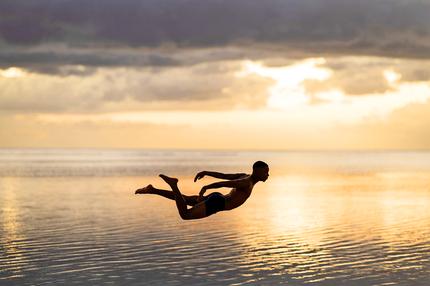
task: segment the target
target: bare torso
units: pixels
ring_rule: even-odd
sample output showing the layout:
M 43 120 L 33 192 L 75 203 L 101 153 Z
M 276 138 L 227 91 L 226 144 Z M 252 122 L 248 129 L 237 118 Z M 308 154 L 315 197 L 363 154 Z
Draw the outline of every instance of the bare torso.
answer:
M 245 175 L 240 179 L 248 179 L 246 180 L 250 183 L 245 187 L 238 188 L 234 188 L 227 194 L 223 196 L 226 198 L 225 205 L 225 210 L 230 210 L 238 207 L 244 203 L 248 198 L 251 194 L 254 184 L 251 179 L 251 175 Z

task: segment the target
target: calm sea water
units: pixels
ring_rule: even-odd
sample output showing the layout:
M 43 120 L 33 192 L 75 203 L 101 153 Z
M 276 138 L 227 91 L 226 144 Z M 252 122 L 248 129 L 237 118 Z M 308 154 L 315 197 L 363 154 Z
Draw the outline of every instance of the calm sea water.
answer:
M 108 285 L 394 285 L 430 285 L 430 153 L 424 152 L 247 152 L 223 151 L 131 150 L 1 149 L 0 154 L 0 285 Z M 173 201 L 154 195 L 134 195 L 134 190 L 150 183 L 162 189 L 168 186 L 156 175 L 163 173 L 180 178 L 179 186 L 184 194 L 197 194 L 201 187 L 218 179 L 206 178 L 195 183 L 191 180 L 199 170 L 214 170 L 225 172 L 248 172 L 255 160 L 263 160 L 270 164 L 270 178 L 264 183 L 259 181 L 247 203 L 234 210 L 218 213 L 205 219 L 189 221 L 181 221 Z M 226 194 L 229 189 L 216 189 Z

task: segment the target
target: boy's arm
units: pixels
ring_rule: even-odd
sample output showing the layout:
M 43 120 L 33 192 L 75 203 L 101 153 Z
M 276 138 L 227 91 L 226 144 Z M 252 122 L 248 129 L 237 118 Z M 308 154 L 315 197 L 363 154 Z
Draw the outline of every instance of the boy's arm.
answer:
M 234 180 L 217 182 L 207 185 L 203 187 L 202 188 L 199 194 L 200 199 L 206 191 L 206 190 L 211 189 L 226 187 L 235 188 L 245 187 L 249 185 L 249 180 L 247 179 L 237 179 L 239 180 Z
M 194 183 L 195 182 L 199 179 L 203 178 L 205 176 L 209 176 L 221 179 L 230 180 L 235 180 L 245 175 L 248 175 L 245 173 L 225 174 L 220 172 L 208 171 L 201 171 L 203 172 L 199 172 L 194 179 Z

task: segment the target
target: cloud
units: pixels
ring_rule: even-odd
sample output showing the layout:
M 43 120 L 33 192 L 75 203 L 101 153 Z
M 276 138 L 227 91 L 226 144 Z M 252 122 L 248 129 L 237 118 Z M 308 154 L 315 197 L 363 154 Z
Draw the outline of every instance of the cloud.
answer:
M 0 136 L 2 139 L 0 143 L 0 147 L 37 147 L 73 147 L 96 148 L 100 147 L 109 148 L 138 148 L 143 146 L 151 148 L 159 148 L 168 145 L 173 140 L 169 140 L 174 133 L 175 141 L 184 144 L 188 139 L 186 133 L 190 126 L 185 125 L 173 125 L 150 123 L 141 123 L 121 122 L 117 123 L 109 121 L 97 121 L 85 120 L 74 122 L 61 121 L 61 120 L 47 122 L 38 119 L 36 115 L 29 114 L 25 115 L 5 116 L 0 114 Z
M 164 66 L 176 66 L 182 64 L 177 60 L 170 56 L 161 54 L 156 52 L 145 52 L 139 53 L 135 51 L 105 51 L 97 49 L 81 50 L 83 49 L 72 49 L 68 48 L 59 50 L 55 47 L 49 47 L 49 50 L 40 51 L 40 49 L 27 49 L 13 48 L 13 52 L 6 49 L 0 50 L 0 62 L 1 66 L 6 67 L 13 66 L 22 67 L 42 73 L 65 75 L 71 74 L 60 67 L 64 66 L 83 65 L 89 67 L 107 67 L 130 66 L 138 67 L 147 66 L 163 67 Z
M 400 108 L 384 118 L 370 117 L 363 121 L 345 124 L 340 121 L 335 124 L 326 125 L 321 122 L 304 122 L 285 113 L 261 112 L 245 112 L 241 113 L 227 112 L 219 119 L 209 113 L 189 114 L 184 113 L 177 121 L 168 111 L 164 114 L 171 117 L 163 123 L 162 112 L 158 124 L 154 115 L 153 121 L 111 120 L 89 116 L 78 118 L 78 120 L 63 120 L 65 115 L 57 116 L 53 114 L 50 120 L 33 114 L 9 116 L 0 116 L 0 147 L 66 147 L 149 148 L 170 148 L 261 149 L 378 149 L 430 149 L 429 123 L 430 119 L 430 102 L 413 104 Z M 195 120 L 187 123 L 185 116 Z M 147 120 L 144 112 L 140 117 Z M 202 122 L 194 122 L 202 118 Z M 170 125 L 167 121 L 176 123 Z M 295 120 L 284 120 L 289 118 Z
M 323 80 L 305 80 L 303 83 L 307 92 L 311 95 L 336 89 L 341 90 L 345 95 L 358 96 L 363 96 L 377 94 L 382 94 L 396 91 L 396 86 L 391 83 L 386 77 L 387 72 L 395 73 L 399 75 L 398 83 L 415 82 L 430 82 L 430 60 L 398 59 L 378 57 L 328 57 L 325 62 L 320 65 L 321 68 L 328 68 L 331 72 L 331 76 Z
M 416 0 L 408 1 L 399 0 L 363 1 L 327 0 L 270 0 L 266 1 L 250 0 L 219 1 L 181 0 L 148 0 L 144 1 L 130 0 L 105 0 L 102 5 L 96 0 L 74 0 L 54 1 L 50 0 L 28 1 L 5 0 L 0 2 L 0 37 L 2 41 L 0 52 L 0 66 L 39 66 L 47 63 L 52 65 L 77 64 L 93 66 L 127 66 L 131 65 L 166 66 L 193 63 L 185 58 L 179 59 L 171 51 L 202 50 L 217 48 L 239 48 L 240 52 L 218 55 L 208 52 L 202 57 L 192 59 L 199 62 L 215 58 L 256 56 L 256 51 L 263 57 L 268 54 L 263 51 L 289 57 L 300 54 L 304 57 L 318 55 L 370 55 L 412 58 L 430 58 L 430 3 Z M 62 52 L 54 49 L 59 45 L 66 47 Z M 47 51 L 37 47 L 55 47 Z M 144 54 L 138 55 L 142 48 L 147 49 Z
M 62 75 L 52 74 L 41 74 L 26 70 L 14 69 L 18 71 L 19 77 L 2 77 L 1 74 L 8 74 L 9 68 L 0 72 L 0 110 L 7 112 L 105 112 L 119 111 L 177 109 L 188 110 L 233 109 L 237 107 L 254 108 L 264 106 L 266 99 L 268 86 L 272 85 L 274 80 L 253 76 L 239 78 L 235 75 L 241 67 L 241 62 L 235 61 L 212 62 L 189 66 L 172 67 L 168 69 L 120 67 L 112 68 L 90 68 L 83 66 L 61 66 Z M 82 78 L 81 73 L 88 75 Z
M 402 149 L 417 150 L 421 149 L 428 150 L 430 147 L 430 128 L 428 123 L 430 120 L 430 101 L 423 103 L 413 103 L 393 111 L 390 115 L 384 118 L 370 118 L 355 125 L 337 123 L 332 129 L 343 135 L 338 137 L 339 143 L 353 149 L 360 149 L 366 144 L 367 148 L 380 149 Z
M 340 102 L 359 104 L 363 110 L 388 110 L 426 96 L 430 80 L 425 72 L 430 69 L 430 61 L 373 57 L 331 57 L 312 64 L 312 59 L 293 61 L 279 60 L 275 57 L 272 61 L 216 61 L 184 66 L 178 66 L 167 68 L 147 67 L 143 68 L 129 67 L 110 67 L 64 66 L 58 67 L 59 72 L 47 74 L 16 68 L 12 70 L 20 76 L 7 77 L 12 69 L 0 70 L 0 109 L 4 112 L 76 112 L 111 112 L 157 110 L 213 110 L 256 109 L 274 106 L 292 107 L 294 102 L 300 105 L 336 105 Z M 258 69 L 253 72 L 251 67 Z M 364 99 L 353 98 L 358 96 Z
M 89 68 L 106 67 L 133 67 L 137 68 L 146 67 L 150 67 L 156 69 L 185 66 L 192 66 L 197 64 L 231 60 L 269 58 L 274 56 L 270 51 L 266 51 L 255 49 L 245 51 L 241 48 L 235 47 L 221 47 L 198 49 L 178 49 L 170 47 L 161 47 L 156 49 L 123 47 L 109 48 L 91 47 L 93 48 L 71 47 L 66 46 L 63 44 L 45 44 L 41 45 L 28 47 L 20 47 L 8 45 L 0 45 L 0 68 L 7 68 L 13 66 L 20 67 L 40 73 L 64 75 L 70 74 L 70 68 L 67 72 L 61 67 L 66 66 L 84 66 Z M 301 56 L 295 55 L 291 55 L 292 58 Z M 277 61 L 286 61 L 278 58 Z

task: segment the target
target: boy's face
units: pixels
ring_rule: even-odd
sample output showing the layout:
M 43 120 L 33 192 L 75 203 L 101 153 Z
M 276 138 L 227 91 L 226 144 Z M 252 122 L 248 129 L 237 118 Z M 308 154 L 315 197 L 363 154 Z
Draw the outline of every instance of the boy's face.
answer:
M 261 181 L 266 181 L 269 176 L 269 168 L 267 167 L 263 167 L 259 168 L 256 168 L 256 174 Z

